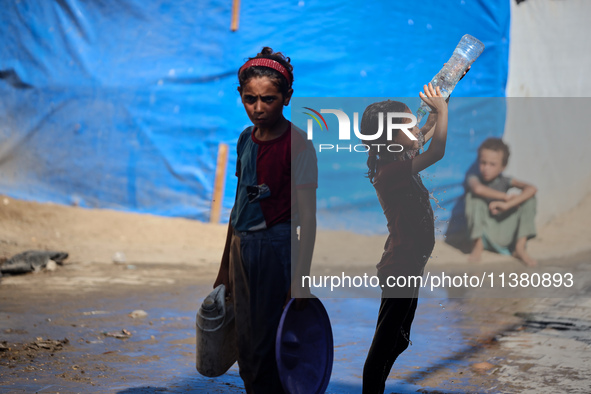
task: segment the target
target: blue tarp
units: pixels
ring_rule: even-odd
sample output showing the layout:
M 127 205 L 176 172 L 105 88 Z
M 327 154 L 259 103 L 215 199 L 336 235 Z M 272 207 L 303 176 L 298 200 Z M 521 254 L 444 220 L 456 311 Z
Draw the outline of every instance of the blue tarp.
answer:
M 295 95 L 301 97 L 415 97 L 423 83 L 430 80 L 448 58 L 462 35 L 469 33 L 483 41 L 487 48 L 453 96 L 504 97 L 507 74 L 509 35 L 509 1 L 464 0 L 397 2 L 385 1 L 299 1 L 241 0 L 239 31 L 230 32 L 231 0 L 181 1 L 98 0 L 94 1 L 64 0 L 49 1 L 4 1 L 0 21 L 0 158 L 0 192 L 21 199 L 115 209 L 208 220 L 218 145 L 221 141 L 231 145 L 222 219 L 226 220 L 234 199 L 235 140 L 248 121 L 237 95 L 236 71 L 247 56 L 254 56 L 265 44 L 291 57 L 295 75 Z M 465 172 L 475 158 L 474 150 L 464 149 L 459 139 L 460 149 L 449 168 L 436 170 Z M 470 148 L 489 135 L 502 135 L 503 110 L 495 120 L 497 128 L 471 136 Z M 460 195 L 456 179 L 453 185 L 433 179 L 434 189 L 446 187 L 448 204 Z

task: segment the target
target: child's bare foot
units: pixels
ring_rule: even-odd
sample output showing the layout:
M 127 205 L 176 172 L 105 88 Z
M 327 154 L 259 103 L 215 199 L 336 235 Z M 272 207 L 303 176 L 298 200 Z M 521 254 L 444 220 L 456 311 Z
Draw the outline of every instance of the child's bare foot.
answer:
M 481 256 L 484 248 L 483 244 L 482 239 L 478 238 L 478 239 L 474 241 L 474 244 L 471 252 L 468 258 L 468 262 L 471 263 L 476 263 L 480 261 L 481 260 Z
M 525 238 L 520 238 L 516 244 L 515 250 L 512 255 L 516 258 L 523 262 L 526 266 L 531 267 L 535 267 L 538 265 L 537 261 L 530 256 L 526 251 L 525 247 L 527 239 Z

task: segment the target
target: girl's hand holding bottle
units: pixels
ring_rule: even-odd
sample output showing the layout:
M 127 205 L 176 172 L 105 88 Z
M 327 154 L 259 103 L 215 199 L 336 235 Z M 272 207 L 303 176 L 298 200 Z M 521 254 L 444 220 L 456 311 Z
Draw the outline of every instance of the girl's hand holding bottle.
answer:
M 422 91 L 419 94 L 422 100 L 431 108 L 431 112 L 438 113 L 442 112 L 447 110 L 447 104 L 441 92 L 439 87 L 436 87 L 435 90 L 430 82 L 428 85 L 424 85 L 424 95 Z

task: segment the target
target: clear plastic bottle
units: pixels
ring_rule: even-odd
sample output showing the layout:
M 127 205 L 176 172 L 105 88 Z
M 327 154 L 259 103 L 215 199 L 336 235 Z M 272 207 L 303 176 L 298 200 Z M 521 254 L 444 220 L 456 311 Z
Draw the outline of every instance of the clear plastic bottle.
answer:
M 447 98 L 451 93 L 467 68 L 480 56 L 484 49 L 484 44 L 473 36 L 467 34 L 464 35 L 455 49 L 451 57 L 444 66 L 431 81 L 433 88 L 439 86 L 443 97 Z M 421 105 L 417 111 L 417 123 L 420 123 L 421 119 L 430 111 L 430 107 L 422 100 Z

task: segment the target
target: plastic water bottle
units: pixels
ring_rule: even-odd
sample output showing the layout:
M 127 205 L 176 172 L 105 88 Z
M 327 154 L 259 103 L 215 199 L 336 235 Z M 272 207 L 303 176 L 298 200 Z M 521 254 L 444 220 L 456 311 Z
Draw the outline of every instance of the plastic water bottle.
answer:
M 473 36 L 467 34 L 464 35 L 455 49 L 452 56 L 438 73 L 431 81 L 433 88 L 439 86 L 444 99 L 449 96 L 466 70 L 480 55 L 484 49 L 484 44 Z M 430 108 L 423 100 L 417 112 L 417 125 L 425 115 L 430 112 Z

